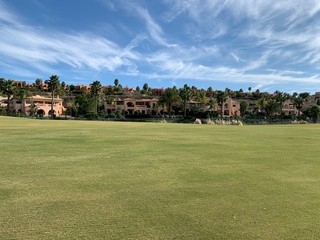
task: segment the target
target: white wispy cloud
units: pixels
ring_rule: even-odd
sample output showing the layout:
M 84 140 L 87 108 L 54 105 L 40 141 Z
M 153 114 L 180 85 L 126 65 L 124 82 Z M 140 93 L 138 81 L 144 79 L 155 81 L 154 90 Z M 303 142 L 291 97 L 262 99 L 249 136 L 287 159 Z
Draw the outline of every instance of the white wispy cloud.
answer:
M 3 22 L 13 24 L 18 24 L 18 18 L 13 14 L 11 12 L 8 8 L 4 3 L 5 2 L 0 1 L 0 22 Z
M 231 57 L 238 63 L 243 62 L 245 62 L 245 60 L 241 59 L 236 53 L 232 52 L 230 52 Z
M 194 29 L 198 26 L 201 30 L 202 37 L 204 32 L 208 33 L 210 28 L 214 28 L 214 24 L 221 24 L 221 19 L 226 20 L 225 15 L 228 15 L 227 27 L 224 28 L 224 34 L 234 37 L 235 41 L 230 44 L 217 44 L 220 52 L 226 47 L 230 48 L 229 55 L 239 64 L 241 59 L 233 52 L 242 52 L 245 57 L 242 62 L 247 64 L 237 69 L 247 81 L 258 81 L 251 78 L 262 79 L 266 79 L 265 84 L 269 81 L 273 84 L 277 84 L 282 81 L 312 83 L 319 82 L 318 76 L 306 77 L 296 77 L 299 70 L 285 72 L 280 69 L 268 75 L 257 74 L 252 77 L 248 73 L 254 70 L 262 70 L 268 68 L 276 62 L 282 65 L 294 67 L 298 69 L 303 67 L 301 65 L 307 63 L 316 68 L 319 63 L 320 57 L 320 19 L 316 17 L 320 10 L 320 2 L 316 0 L 297 1 L 285 0 L 281 0 L 274 2 L 262 0 L 228 0 L 224 1 L 214 0 L 183 0 L 179 1 L 169 0 L 163 0 L 171 8 L 165 15 L 170 22 L 182 16 L 188 16 L 191 21 L 197 24 Z M 242 45 L 238 49 L 236 42 L 241 42 Z M 208 31 L 204 31 L 203 28 L 208 28 Z M 242 46 L 246 46 L 243 51 Z M 251 52 L 247 51 L 251 48 Z
M 148 10 L 144 8 L 137 4 L 131 3 L 126 3 L 126 5 L 125 9 L 130 12 L 135 11 L 138 17 L 140 17 L 144 22 L 146 26 L 147 31 L 153 40 L 158 44 L 167 47 L 175 47 L 178 45 L 169 42 L 165 36 L 162 28 L 154 19 L 150 14 Z
M 83 69 L 88 68 L 97 71 L 101 71 L 105 69 L 112 71 L 124 67 L 131 71 L 135 68 L 134 60 L 140 59 L 139 54 L 133 51 L 134 43 L 137 39 L 133 40 L 127 47 L 122 48 L 117 44 L 103 37 L 88 33 L 75 33 L 47 32 L 44 30 L 23 24 L 17 21 L 18 18 L 6 8 L 6 6 L 1 2 L 1 13 L 5 12 L 7 14 L 1 14 L 0 31 L 0 36 L 7 36 L 0 39 L 0 57 L 7 59 L 13 59 L 30 67 L 46 73 L 53 70 L 55 65 L 60 64 L 65 64 L 75 69 Z

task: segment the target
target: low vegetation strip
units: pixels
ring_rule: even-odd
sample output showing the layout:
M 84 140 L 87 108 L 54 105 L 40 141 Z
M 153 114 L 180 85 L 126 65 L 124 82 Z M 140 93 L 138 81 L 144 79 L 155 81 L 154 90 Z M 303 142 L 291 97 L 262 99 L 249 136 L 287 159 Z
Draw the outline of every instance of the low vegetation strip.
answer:
M 320 196 L 320 151 L 318 140 L 320 125 L 292 125 L 230 126 L 181 124 L 75 121 L 57 121 L 0 117 L 0 239 L 317 239 L 320 234 L 319 222 Z

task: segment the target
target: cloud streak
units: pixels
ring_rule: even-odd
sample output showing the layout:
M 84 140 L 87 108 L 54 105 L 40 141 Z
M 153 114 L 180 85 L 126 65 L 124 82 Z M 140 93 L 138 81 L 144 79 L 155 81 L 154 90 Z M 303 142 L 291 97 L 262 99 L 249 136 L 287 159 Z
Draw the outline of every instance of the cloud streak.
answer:
M 11 59 L 19 63 L 23 63 L 31 68 L 46 72 L 51 71 L 53 67 L 62 64 L 68 65 L 74 69 L 84 69 L 88 68 L 98 72 L 106 69 L 110 71 L 114 71 L 122 67 L 132 68 L 134 64 L 132 60 L 137 60 L 140 58 L 139 54 L 133 51 L 134 46 L 122 48 L 115 43 L 105 38 L 88 33 L 69 33 L 53 32 L 47 33 L 40 29 L 34 28 L 30 26 L 22 24 L 16 21 L 16 17 L 8 11 L 3 10 L 5 6 L 0 2 L 2 8 L 1 12 L 7 12 L 1 16 L 0 35 L 7 37 L 0 38 L 0 46 L 1 44 L 0 56 L 4 59 Z

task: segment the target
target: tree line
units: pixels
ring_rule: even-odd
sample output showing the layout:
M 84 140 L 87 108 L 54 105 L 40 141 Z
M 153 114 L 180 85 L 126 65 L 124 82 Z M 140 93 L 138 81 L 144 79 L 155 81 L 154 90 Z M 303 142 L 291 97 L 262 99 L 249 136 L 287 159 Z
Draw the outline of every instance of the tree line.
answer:
M 236 100 L 240 102 L 240 117 L 255 117 L 259 116 L 270 117 L 285 117 L 283 110 L 283 104 L 289 99 L 299 114 L 293 117 L 301 118 L 300 113 L 303 112 L 303 116 L 311 118 L 315 122 L 317 121 L 320 113 L 320 100 L 318 99 L 313 105 L 306 109 L 304 107 L 305 103 L 310 99 L 310 94 L 306 92 L 291 94 L 279 91 L 273 93 L 261 92 L 257 88 L 254 92 L 250 86 L 246 92 L 242 89 L 235 91 L 228 88 L 224 90 L 215 90 L 211 87 L 204 89 L 199 89 L 194 86 L 189 86 L 186 84 L 181 88 L 173 87 L 169 87 L 161 91 L 158 104 L 166 109 L 168 115 L 180 115 L 186 118 L 206 114 L 210 117 L 223 117 L 225 104 L 228 97 Z M 120 84 L 118 79 L 115 79 L 113 85 L 103 86 L 100 81 L 94 81 L 90 84 L 90 88 L 79 88 L 71 84 L 69 85 L 61 81 L 57 75 L 53 75 L 47 80 L 36 79 L 33 84 L 23 84 L 17 87 L 17 82 L 9 79 L 0 78 L 0 94 L 6 96 L 7 100 L 7 104 L 5 114 L 10 115 L 10 102 L 11 98 L 15 98 L 21 101 L 23 110 L 25 106 L 26 99 L 36 94 L 46 95 L 51 98 L 51 109 L 53 113 L 54 97 L 58 95 L 64 99 L 63 104 L 66 109 L 66 114 L 77 117 L 81 116 L 95 118 L 107 116 L 103 104 L 104 102 L 113 103 L 117 97 L 130 97 L 137 98 L 150 97 L 154 94 L 152 90 L 146 82 L 141 88 L 138 85 L 133 91 L 129 91 Z M 200 108 L 196 106 L 190 107 L 192 100 L 207 108 Z M 124 113 L 117 113 L 119 117 Z M 219 109 L 219 111 L 214 110 Z

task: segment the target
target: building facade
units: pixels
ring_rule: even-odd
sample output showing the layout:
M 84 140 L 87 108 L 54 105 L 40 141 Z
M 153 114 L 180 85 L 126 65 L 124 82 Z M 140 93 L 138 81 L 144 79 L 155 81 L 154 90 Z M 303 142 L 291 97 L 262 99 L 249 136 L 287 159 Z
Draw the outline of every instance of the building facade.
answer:
M 232 97 L 227 97 L 226 101 L 224 105 L 224 116 L 229 117 L 236 116 L 240 116 L 240 102 L 231 98 Z
M 152 114 L 163 113 L 163 108 L 158 106 L 158 103 L 159 99 L 157 98 L 144 98 L 140 99 L 132 98 L 119 98 L 115 99 L 108 99 L 104 104 L 105 111 L 109 114 L 117 110 L 119 110 L 124 114 L 145 114 L 149 115 Z
M 293 101 L 291 100 L 287 100 L 283 103 L 282 108 L 282 113 L 285 115 L 297 115 L 299 114 L 299 110 L 297 110 L 297 109 L 294 105 Z
M 155 97 L 150 98 L 118 98 L 114 99 L 110 98 L 105 101 L 104 105 L 105 111 L 109 114 L 117 110 L 121 111 L 123 114 L 127 114 L 129 115 L 134 114 L 151 115 L 159 114 L 163 114 L 167 113 L 167 109 L 164 107 L 159 105 L 159 98 Z M 240 116 L 240 103 L 232 98 L 228 97 L 225 103 L 224 108 L 224 117 Z M 189 112 L 194 109 L 198 109 L 200 111 L 207 112 L 209 113 L 211 111 L 208 104 L 202 103 L 195 101 L 189 101 L 187 104 L 187 111 Z M 220 113 L 221 109 L 220 106 L 216 106 L 211 110 Z
M 33 110 L 35 115 L 36 114 L 42 116 L 51 116 L 52 112 L 51 111 L 51 97 L 46 97 L 38 95 L 37 95 L 30 97 L 26 98 L 24 102 L 21 102 L 19 99 L 13 98 L 10 99 L 10 111 L 18 113 L 20 112 L 26 115 L 30 115 L 30 114 Z M 54 99 L 53 112 L 54 115 L 59 116 L 63 115 L 65 111 L 65 109 L 62 104 L 63 99 L 59 98 L 60 97 L 55 97 Z M 3 108 L 7 108 L 8 101 L 6 97 L 1 97 L 0 95 L 0 107 Z

